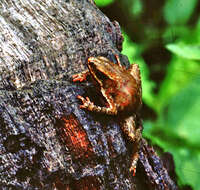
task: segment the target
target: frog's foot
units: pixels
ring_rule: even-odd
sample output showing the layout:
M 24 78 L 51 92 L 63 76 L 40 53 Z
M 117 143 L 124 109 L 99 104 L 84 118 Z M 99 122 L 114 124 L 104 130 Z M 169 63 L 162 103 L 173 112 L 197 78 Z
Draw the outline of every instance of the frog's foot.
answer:
M 130 167 L 129 170 L 134 177 L 136 173 L 136 167 Z
M 80 105 L 80 108 L 90 110 L 88 111 L 93 111 L 93 110 L 95 106 L 93 102 L 92 103 L 88 97 L 85 98 L 79 95 L 76 97 L 81 100 L 83 104 L 84 105 Z
M 81 107 L 80 108 L 89 110 L 90 111 L 100 113 L 105 113 L 111 115 L 116 115 L 117 113 L 117 111 L 114 106 L 114 108 L 101 107 L 96 105 L 92 102 L 90 100 L 88 97 L 85 98 L 79 95 L 76 97 L 81 100 L 83 104 L 79 106 Z
M 84 71 L 81 73 L 76 74 L 72 76 L 73 80 L 73 82 L 75 82 L 79 81 L 80 82 L 85 81 L 89 72 L 87 69 L 86 71 Z

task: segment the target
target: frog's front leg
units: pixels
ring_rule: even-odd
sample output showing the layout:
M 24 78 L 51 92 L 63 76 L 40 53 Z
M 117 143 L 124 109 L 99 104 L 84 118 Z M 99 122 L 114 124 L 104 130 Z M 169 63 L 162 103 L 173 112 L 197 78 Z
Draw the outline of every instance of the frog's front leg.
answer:
M 106 99 L 108 103 L 108 107 L 103 107 L 95 105 L 93 102 L 92 103 L 88 97 L 85 98 L 79 95 L 79 96 L 76 97 L 81 100 L 83 104 L 84 105 L 80 105 L 80 108 L 85 109 L 86 109 L 93 112 L 104 113 L 110 115 L 116 115 L 117 113 L 117 109 L 115 105 L 112 101 L 111 99 L 107 98 Z
M 77 81 L 81 82 L 86 80 L 87 76 L 91 74 L 90 73 L 89 70 L 86 70 L 82 72 L 74 75 L 72 76 L 73 80 L 73 82 L 77 82 Z
M 90 101 L 89 97 L 87 97 L 85 98 L 79 95 L 76 97 L 82 101 L 83 105 L 80 105 L 80 108 L 90 110 L 88 111 L 103 113 L 110 115 L 116 115 L 117 113 L 117 108 L 113 101 L 113 99 L 108 96 L 107 95 L 106 93 L 102 88 L 101 92 L 103 96 L 103 98 L 104 96 L 108 105 L 107 107 L 103 107 L 95 105 L 94 103 Z M 85 80 L 86 80 L 87 76 L 91 74 L 90 73 L 89 70 L 86 70 L 82 72 L 74 75 L 72 76 L 73 80 L 73 82 L 77 82 L 77 81 L 81 82 Z

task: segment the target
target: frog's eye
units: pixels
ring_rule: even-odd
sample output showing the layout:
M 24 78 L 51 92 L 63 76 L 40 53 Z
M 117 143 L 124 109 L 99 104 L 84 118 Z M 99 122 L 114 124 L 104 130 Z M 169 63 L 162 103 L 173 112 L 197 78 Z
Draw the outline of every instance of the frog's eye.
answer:
M 107 77 L 107 75 L 104 75 L 106 74 L 97 69 L 96 65 L 92 63 L 90 63 L 91 71 L 97 78 L 97 79 L 101 81 L 104 81 L 110 78 Z
M 102 81 L 107 81 L 105 80 L 109 79 L 105 74 L 98 70 L 97 69 L 96 74 L 97 78 Z

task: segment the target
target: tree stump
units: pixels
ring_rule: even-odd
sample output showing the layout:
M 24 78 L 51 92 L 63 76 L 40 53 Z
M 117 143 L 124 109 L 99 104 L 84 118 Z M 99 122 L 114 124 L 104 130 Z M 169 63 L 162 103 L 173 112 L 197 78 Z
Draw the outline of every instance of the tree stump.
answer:
M 122 132 L 116 118 L 92 113 L 79 109 L 80 103 L 76 96 L 85 94 L 94 96 L 96 93 L 92 83 L 88 82 L 81 84 L 72 83 L 72 75 L 86 69 L 86 61 L 90 56 L 104 55 L 113 61 L 115 53 L 119 55 L 122 63 L 128 68 L 129 63 L 127 57 L 120 54 L 123 39 L 119 25 L 116 21 L 112 22 L 97 8 L 92 0 L 5 0 L 1 0 L 0 5 L 0 175 L 0 189 L 5 190 L 35 189 L 80 190 L 101 190 L 106 189 L 110 190 L 149 189 L 177 189 L 176 185 L 170 178 L 167 171 L 151 146 L 143 139 L 141 143 L 140 158 L 138 163 L 136 176 L 132 176 L 128 169 L 131 161 L 130 156 L 129 144 Z

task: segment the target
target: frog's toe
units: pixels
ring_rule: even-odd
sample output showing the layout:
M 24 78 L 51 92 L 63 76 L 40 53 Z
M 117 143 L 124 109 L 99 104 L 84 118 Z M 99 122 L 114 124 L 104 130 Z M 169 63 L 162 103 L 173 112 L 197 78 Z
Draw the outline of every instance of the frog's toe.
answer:
M 135 160 L 134 158 L 131 164 L 131 168 L 130 166 L 129 170 L 133 175 L 134 177 L 136 173 L 136 167 L 138 159 L 138 157 L 135 157 Z M 138 155 L 138 154 L 137 153 L 137 155 Z
M 83 97 L 79 95 L 76 97 L 81 100 L 83 104 L 84 105 L 87 101 L 88 100 Z
M 84 105 L 80 105 L 80 108 L 85 109 L 91 110 L 94 106 L 94 105 L 87 96 L 86 98 L 85 98 L 79 95 L 76 97 L 81 100 L 83 104 Z
M 85 76 L 81 74 L 76 74 L 72 76 L 73 82 L 77 82 L 77 81 L 81 82 L 85 80 L 86 80 L 86 76 Z
M 136 173 L 136 167 L 135 166 L 131 166 L 129 170 L 132 174 L 134 177 Z

